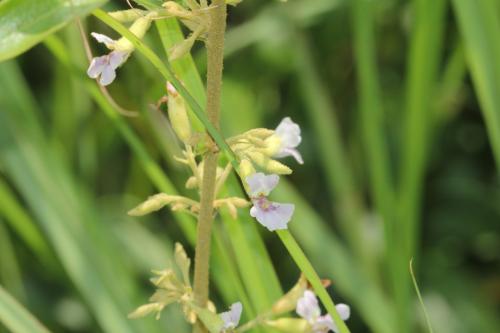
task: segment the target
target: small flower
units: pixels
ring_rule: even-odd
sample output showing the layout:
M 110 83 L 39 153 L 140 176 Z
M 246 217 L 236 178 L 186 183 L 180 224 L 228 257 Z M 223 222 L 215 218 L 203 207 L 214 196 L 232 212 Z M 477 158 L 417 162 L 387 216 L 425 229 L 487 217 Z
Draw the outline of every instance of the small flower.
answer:
M 338 328 L 333 321 L 330 315 L 325 315 L 321 316 L 321 311 L 315 294 L 309 290 L 305 290 L 303 297 L 298 300 L 296 310 L 297 314 L 309 322 L 312 328 L 312 333 L 325 333 L 330 331 L 338 332 Z M 350 308 L 345 304 L 339 304 L 335 307 L 342 320 L 347 320 L 350 316 Z
M 272 157 L 280 158 L 289 156 L 293 156 L 298 163 L 303 164 L 304 163 L 302 157 L 300 153 L 296 148 L 300 143 L 302 139 L 301 136 L 301 131 L 299 125 L 293 122 L 290 117 L 285 117 L 280 123 L 275 130 L 275 133 L 268 140 L 269 142 L 274 148 L 272 153 Z
M 221 313 L 220 316 L 223 322 L 222 333 L 226 330 L 231 330 L 237 327 L 239 323 L 242 312 L 242 304 L 239 302 L 232 304 L 229 311 Z
M 248 185 L 248 191 L 254 206 L 250 209 L 250 215 L 256 218 L 258 222 L 267 228 L 271 231 L 282 229 L 287 229 L 287 225 L 293 215 L 294 209 L 294 204 L 271 202 L 267 197 L 271 191 L 275 188 L 279 181 L 279 176 L 274 174 L 270 175 L 266 175 L 259 172 L 247 177 L 246 181 Z
M 100 76 L 99 83 L 104 86 L 109 85 L 116 77 L 115 70 L 126 61 L 133 50 L 133 48 L 120 48 L 117 41 L 114 40 L 105 35 L 92 32 L 91 35 L 100 43 L 105 44 L 108 49 L 113 50 L 109 54 L 102 56 L 93 58 L 91 63 L 87 71 L 88 76 L 95 79 Z

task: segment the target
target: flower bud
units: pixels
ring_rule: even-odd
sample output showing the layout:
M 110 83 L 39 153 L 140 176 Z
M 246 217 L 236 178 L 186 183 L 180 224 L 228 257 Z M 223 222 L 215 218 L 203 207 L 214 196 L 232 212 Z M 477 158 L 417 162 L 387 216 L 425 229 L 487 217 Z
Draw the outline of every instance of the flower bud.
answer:
M 297 304 L 297 301 L 301 298 L 308 287 L 308 283 L 307 280 L 303 274 L 301 274 L 300 278 L 294 286 L 283 296 L 274 304 L 271 310 L 273 315 L 277 315 L 291 311 L 295 309 Z
M 180 58 L 189 52 L 193 46 L 195 41 L 196 41 L 196 37 L 195 35 L 191 35 L 191 36 L 177 43 L 170 48 L 168 52 L 169 54 L 169 61 L 171 62 L 176 60 Z
M 149 28 L 151 24 L 151 19 L 147 17 L 141 17 L 134 21 L 134 22 L 128 30 L 133 33 L 137 38 L 142 39 Z M 114 49 L 119 51 L 123 51 L 132 52 L 135 48 L 132 42 L 125 37 L 121 37 L 115 44 Z
M 175 245 L 175 249 L 174 256 L 176 264 L 179 268 L 181 271 L 183 277 L 184 283 L 186 286 L 190 286 L 189 270 L 190 268 L 191 261 L 187 255 L 183 247 L 180 243 L 176 243 Z
M 108 12 L 109 15 L 115 19 L 121 22 L 130 22 L 142 17 L 145 13 L 141 10 L 135 9 L 129 9 L 125 10 L 121 10 L 119 11 Z
M 239 165 L 239 174 L 242 180 L 243 179 L 244 180 L 249 176 L 255 173 L 256 171 L 251 162 L 247 159 L 242 159 Z M 246 184 L 245 180 L 244 183 L 245 184 Z
M 293 173 L 291 169 L 285 165 L 277 161 L 273 160 L 266 156 L 262 153 L 253 151 L 246 154 L 258 165 L 271 174 L 286 175 Z
M 245 134 L 250 136 L 254 136 L 259 138 L 261 139 L 265 139 L 269 137 L 274 134 L 274 130 L 272 130 L 265 128 L 255 128 L 257 129 L 252 129 L 246 132 Z
M 265 142 L 265 146 L 262 150 L 264 154 L 271 157 L 275 155 L 275 154 L 279 152 L 282 146 L 282 140 L 279 136 L 274 134 L 266 139 Z
M 168 102 L 168 115 L 173 129 L 181 141 L 187 144 L 191 136 L 191 127 L 189 119 L 187 113 L 185 102 L 182 96 L 180 96 L 173 85 L 169 82 L 167 82 Z
M 185 184 L 185 187 L 188 189 L 193 189 L 197 187 L 198 185 L 198 181 L 196 177 L 194 176 L 190 176 L 192 177 L 189 177 Z
M 207 308 L 204 308 L 197 306 L 191 302 L 188 302 L 187 305 L 197 315 L 200 320 L 208 330 L 210 332 L 221 332 L 224 324 L 222 320 L 218 315 Z
M 133 216 L 142 216 L 158 210 L 171 203 L 174 199 L 173 197 L 164 193 L 160 193 L 155 195 L 151 196 L 145 201 L 139 205 L 128 212 L 128 215 Z
M 141 306 L 131 313 L 128 316 L 129 319 L 134 319 L 144 317 L 154 312 L 158 312 L 157 318 L 159 318 L 159 315 L 163 308 L 162 304 L 156 303 L 149 303 L 151 304 L 146 304 Z
M 305 319 L 293 318 L 278 318 L 280 319 L 265 322 L 266 326 L 277 329 L 283 332 L 290 333 L 308 333 L 311 331 L 311 327 Z

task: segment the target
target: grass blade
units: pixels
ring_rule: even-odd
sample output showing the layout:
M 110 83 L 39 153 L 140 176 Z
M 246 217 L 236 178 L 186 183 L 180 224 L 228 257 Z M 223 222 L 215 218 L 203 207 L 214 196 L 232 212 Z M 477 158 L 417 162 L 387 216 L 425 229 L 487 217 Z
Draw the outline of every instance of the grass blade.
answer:
M 10 295 L 5 290 L 1 285 L 0 288 L 0 321 L 13 333 L 51 333 L 19 303 Z
M 460 0 L 452 0 L 453 6 L 464 43 L 467 63 L 473 81 L 475 90 L 479 100 L 487 128 L 493 153 L 497 166 L 500 171 L 500 96 L 498 93 L 500 86 L 500 47 L 498 40 L 500 33 L 500 22 L 497 3 L 491 0 L 476 1 Z

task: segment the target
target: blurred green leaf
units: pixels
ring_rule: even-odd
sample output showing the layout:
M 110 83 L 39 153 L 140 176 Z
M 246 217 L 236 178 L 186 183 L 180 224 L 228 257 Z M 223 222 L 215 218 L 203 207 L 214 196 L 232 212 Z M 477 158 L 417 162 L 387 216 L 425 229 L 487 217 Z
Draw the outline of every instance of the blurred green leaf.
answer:
M 61 28 L 71 20 L 77 17 L 85 15 L 102 4 L 107 0 L 5 0 L 0 3 L 0 61 L 14 57 L 30 48 L 42 40 L 48 35 Z
M 491 0 L 476 1 L 462 0 L 453 0 L 453 5 L 454 9 L 465 46 L 466 57 L 469 69 L 471 73 L 475 89 L 477 93 L 488 131 L 492 148 L 497 165 L 497 169 L 500 170 L 500 63 L 500 44 L 497 37 L 500 36 L 500 22 L 497 1 Z
M 51 333 L 19 303 L 10 295 L 5 290 L 1 285 L 0 287 L 0 322 L 4 324 L 12 333 Z

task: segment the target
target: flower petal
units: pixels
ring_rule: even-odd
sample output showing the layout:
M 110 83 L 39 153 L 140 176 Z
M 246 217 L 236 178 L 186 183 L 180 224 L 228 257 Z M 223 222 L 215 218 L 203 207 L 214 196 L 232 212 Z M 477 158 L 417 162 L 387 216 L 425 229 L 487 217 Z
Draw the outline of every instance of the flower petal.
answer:
M 108 64 L 108 60 L 107 56 L 100 56 L 102 57 L 97 57 L 93 58 L 89 67 L 87 71 L 87 74 L 89 77 L 94 79 L 98 77 L 106 67 Z
M 302 157 L 300 153 L 297 149 L 291 148 L 282 148 L 279 152 L 274 155 L 274 157 L 279 158 L 290 156 L 294 157 L 296 161 L 300 164 L 303 164 L 304 162 Z
M 116 41 L 105 35 L 93 32 L 91 34 L 92 38 L 93 37 L 100 43 L 104 43 L 108 48 L 112 48 Z
M 265 209 L 262 208 L 257 201 L 254 201 L 254 205 L 250 211 L 251 216 L 256 218 L 258 222 L 264 226 L 271 231 L 287 229 L 287 225 L 291 218 L 293 214 L 294 210 L 294 205 L 285 203 L 285 204 L 273 202 L 269 202 L 270 206 L 269 208 Z
M 341 303 L 340 303 L 336 305 L 336 309 L 340 316 L 343 321 L 347 320 L 350 316 L 350 308 L 348 305 Z
M 313 326 L 313 332 L 316 333 L 320 333 L 329 332 L 329 330 L 336 332 L 338 331 L 337 327 L 333 321 L 330 315 L 325 315 L 323 316 L 319 316 L 316 320 L 312 326 Z
M 220 317 L 224 323 L 223 329 L 230 329 L 235 328 L 238 326 L 242 312 L 242 304 L 239 302 L 232 304 L 229 311 L 221 313 Z
M 124 63 L 127 59 L 130 53 L 129 52 L 121 51 L 113 51 L 108 55 L 109 57 L 109 63 L 112 68 L 115 69 L 117 68 Z
M 264 173 L 259 172 L 254 174 L 247 177 L 246 180 L 249 186 L 249 191 L 250 196 L 255 197 L 262 195 L 267 196 L 277 185 L 279 181 L 279 176 L 274 174 L 269 175 L 265 175 Z
M 311 290 L 306 290 L 303 295 L 303 297 L 299 299 L 297 303 L 296 310 L 297 314 L 311 323 L 315 322 L 318 317 L 320 316 L 321 312 L 316 296 Z
M 99 81 L 101 85 L 106 86 L 112 83 L 113 81 L 116 77 L 115 69 L 111 66 L 108 64 L 103 70 Z
M 282 146 L 286 148 L 295 148 L 300 144 L 301 140 L 301 131 L 299 125 L 293 122 L 290 117 L 285 117 L 280 123 L 274 132 L 282 139 Z

